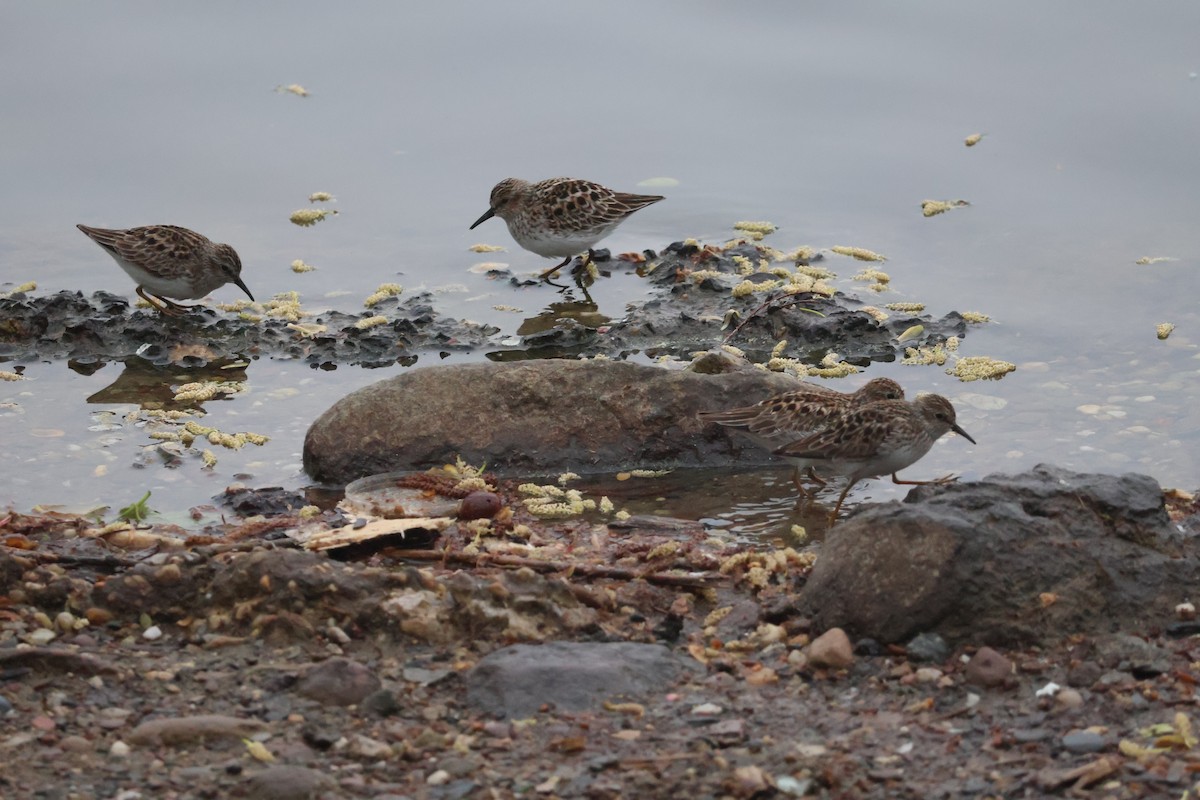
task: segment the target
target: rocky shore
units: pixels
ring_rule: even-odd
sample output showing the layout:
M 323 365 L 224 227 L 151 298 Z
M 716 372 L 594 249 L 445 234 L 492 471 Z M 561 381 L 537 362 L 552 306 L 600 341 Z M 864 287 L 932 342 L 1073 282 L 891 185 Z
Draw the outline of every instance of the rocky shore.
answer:
M 718 344 L 727 338 L 756 360 L 816 364 L 835 346 L 844 365 L 942 345 L 969 329 L 962 315 L 875 314 L 849 298 L 798 285 L 810 262 L 743 274 L 745 262 L 775 258 L 753 242 L 721 250 L 681 242 L 645 264 L 609 259 L 602 267 L 645 271 L 650 298 L 610 324 L 587 326 L 570 317 L 523 336 L 514 350 L 603 359 L 522 361 L 417 369 L 346 396 L 313 423 L 304 443 L 305 467 L 316 480 L 339 486 L 369 474 L 396 472 L 385 502 L 334 507 L 282 489 L 231 489 L 222 498 L 226 522 L 191 531 L 168 525 L 107 525 L 67 514 L 0 512 L 0 795 L 4 797 L 490 798 L 525 797 L 1127 798 L 1191 796 L 1200 759 L 1193 723 L 1200 626 L 1191 598 L 1200 577 L 1200 509 L 1189 494 L 1165 493 L 1149 476 L 1079 474 L 1054 466 L 913 490 L 900 502 L 860 505 L 812 547 L 738 541 L 693 520 L 627 515 L 573 487 L 574 476 L 530 482 L 529 475 L 764 464 L 765 452 L 695 418 L 696 411 L 755 401 L 795 384 L 795 376 L 748 366 Z M 385 300 L 367 312 L 290 319 L 198 311 L 181 326 L 130 309 L 113 295 L 16 295 L 0 299 L 0 355 L 9 359 L 72 358 L 78 366 L 116 358 L 198 366 L 228 358 L 274 357 L 320 363 L 390 364 L 424 350 L 492 346 L 495 330 L 440 317 L 425 296 Z M 710 352 L 673 369 L 621 362 L 624 353 L 689 355 Z M 756 296 L 753 283 L 783 282 Z

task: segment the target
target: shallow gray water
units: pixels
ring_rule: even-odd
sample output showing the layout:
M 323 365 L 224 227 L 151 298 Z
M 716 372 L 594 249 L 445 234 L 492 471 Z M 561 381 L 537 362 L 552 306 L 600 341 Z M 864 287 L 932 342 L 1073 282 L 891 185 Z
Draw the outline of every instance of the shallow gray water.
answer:
M 438 291 L 440 311 L 513 330 L 559 298 L 550 286 L 516 290 L 470 270 L 485 259 L 531 274 L 549 264 L 515 247 L 499 220 L 469 232 L 497 179 L 574 174 L 631 192 L 651 177 L 675 178 L 666 201 L 640 212 L 605 242 L 615 252 L 659 247 L 688 236 L 721 242 L 740 219 L 768 219 L 781 227 L 768 241 L 778 247 L 855 245 L 885 254 L 894 289 L 874 302 L 921 301 L 935 317 L 951 310 L 982 310 L 996 321 L 969 334 L 961 353 L 1014 361 L 1020 368 L 1000 382 L 961 384 L 935 367 L 874 366 L 870 372 L 951 396 L 978 447 L 950 437 L 914 469 L 920 475 L 1013 471 L 1047 461 L 1082 470 L 1147 472 L 1169 486 L 1196 487 L 1200 371 L 1196 290 L 1200 107 L 1200 4 L 1127 4 L 1083 1 L 1066 3 L 746 4 L 541 2 L 430 4 L 219 3 L 8 4 L 0 26 L 3 198 L 0 283 L 36 280 L 40 291 L 108 289 L 132 294 L 132 283 L 74 224 L 124 227 L 161 221 L 188 226 L 237 247 L 256 297 L 297 289 L 308 307 L 354 308 L 384 280 Z M 209 406 L 205 425 L 270 434 L 267 446 L 222 454 L 218 468 L 135 466 L 146 434 L 121 419 L 138 401 L 95 395 L 116 379 L 118 364 L 83 378 L 60 362 L 25 365 L 26 381 L 0 384 L 0 503 L 124 504 L 150 488 L 160 510 L 200 504 L 240 475 L 254 485 L 302 486 L 298 457 L 307 423 L 344 393 L 402 369 L 316 371 L 288 362 L 252 362 L 245 394 Z M 602 313 L 616 317 L 643 288 L 637 280 L 617 278 L 592 291 Z M 305 230 L 287 221 L 315 190 L 332 192 L 339 215 Z M 730 507 L 779 503 L 791 486 L 779 479 L 760 498 L 730 497 Z M 926 220 L 920 201 L 959 198 L 972 205 Z M 896 496 L 889 483 L 857 490 L 855 498 Z M 507 252 L 479 256 L 466 249 L 478 241 L 504 245 Z M 846 279 L 861 265 L 834 256 L 828 264 Z M 301 276 L 288 269 L 295 258 L 319 267 Z M 293 82 L 307 88 L 308 98 L 274 90 Z M 1155 324 L 1177 325 L 1168 341 L 1156 340 Z M 972 149 L 962 139 L 977 131 L 987 135 Z M 214 298 L 231 301 L 239 292 L 226 286 Z M 1141 256 L 1176 259 L 1139 267 Z

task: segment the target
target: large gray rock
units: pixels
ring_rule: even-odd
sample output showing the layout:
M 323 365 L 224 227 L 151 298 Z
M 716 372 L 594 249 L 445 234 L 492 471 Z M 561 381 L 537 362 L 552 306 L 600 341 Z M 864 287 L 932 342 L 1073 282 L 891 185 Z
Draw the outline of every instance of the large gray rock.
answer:
M 695 417 L 698 410 L 728 408 L 758 401 L 797 385 L 796 378 L 757 369 L 738 369 L 713 356 L 709 369 L 734 369 L 723 374 L 705 374 L 619 362 L 554 360 L 441 366 L 414 370 L 358 390 L 338 401 L 309 427 L 304 446 L 304 467 L 316 480 L 344 484 L 362 476 L 395 470 L 422 469 L 454 461 L 455 455 L 502 473 L 537 474 L 571 469 L 578 472 L 630 468 L 651 468 L 769 462 L 773 457 L 764 449 L 715 425 L 704 424 Z
M 1006 646 L 1060 640 L 1067 634 L 1134 630 L 1169 619 L 1173 606 L 1193 591 L 1200 576 L 1200 547 L 1194 538 L 1179 536 L 1170 528 L 1159 485 L 1148 476 L 1080 474 L 1041 464 L 1029 472 L 1011 476 L 992 475 L 979 482 L 917 488 L 904 501 L 870 506 L 830 531 L 800 601 L 818 629 L 838 627 L 886 642 L 901 641 L 923 631 L 937 632 L 949 640 Z
M 632 643 L 555 642 L 542 645 L 517 645 L 498 650 L 481 659 L 466 677 L 468 703 L 482 711 L 500 716 L 529 717 L 545 704 L 551 704 L 556 710 L 569 712 L 600 708 L 604 702 L 638 697 L 666 689 L 695 667 L 694 662 L 678 655 L 663 645 Z

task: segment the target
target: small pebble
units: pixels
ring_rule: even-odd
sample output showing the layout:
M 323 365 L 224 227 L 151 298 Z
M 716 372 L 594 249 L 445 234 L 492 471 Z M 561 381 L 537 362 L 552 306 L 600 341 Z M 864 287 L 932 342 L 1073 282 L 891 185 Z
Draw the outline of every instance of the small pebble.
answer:
M 381 681 L 369 668 L 362 664 L 347 658 L 332 658 L 313 666 L 298 680 L 294 690 L 299 694 L 327 705 L 347 706 L 360 704 L 366 697 L 381 689 Z
M 149 627 L 143 631 L 142 637 L 149 641 L 154 641 L 161 638 L 163 634 L 161 628 L 156 625 Z
M 1074 730 L 1064 735 L 1061 740 L 1064 748 L 1073 753 L 1093 753 L 1104 749 L 1106 745 L 1103 737 L 1099 734 L 1092 731 L 1082 730 Z
M 458 519 L 469 520 L 494 517 L 503 506 L 501 499 L 494 493 L 482 491 L 475 491 L 464 497 L 460 504 L 457 515 Z
M 715 716 L 721 714 L 724 710 L 721 706 L 711 703 L 706 703 L 693 706 L 691 713 L 696 716 Z
M 449 781 L 451 777 L 447 771 L 439 769 L 428 776 L 426 780 L 426 784 L 433 786 L 439 786 L 443 785 Z
M 920 633 L 911 640 L 906 646 L 906 652 L 909 660 L 938 663 L 944 662 L 950 654 L 950 648 L 943 638 L 935 633 Z
M 1057 707 L 1066 710 L 1072 710 L 1082 707 L 1083 703 L 1083 698 L 1081 694 L 1078 690 L 1071 688 L 1064 688 L 1059 691 L 1055 697 L 1055 703 Z
M 990 687 L 1001 685 L 1009 678 L 1013 670 L 1013 665 L 1011 661 L 1001 654 L 989 647 L 981 647 L 970 660 L 965 669 L 966 682 L 981 686 Z
M 513 728 L 511 723 L 500 721 L 490 721 L 483 724 L 483 732 L 487 735 L 494 738 L 510 738 L 513 734 Z
M 849 639 L 845 632 L 839 628 L 831 628 L 811 642 L 808 649 L 808 656 L 811 663 L 817 666 L 823 666 L 835 668 L 845 668 L 851 666 L 854 661 L 853 649 Z
M 934 682 L 941 678 L 943 674 L 941 670 L 933 667 L 922 667 L 916 670 L 915 675 L 917 682 L 922 683 L 929 683 Z
M 57 635 L 54 631 L 47 628 L 39 628 L 26 636 L 25 639 L 29 644 L 36 646 L 45 646 L 55 639 Z
M 874 639 L 867 637 L 860 639 L 854 644 L 853 651 L 854 655 L 867 656 L 881 656 L 886 653 L 886 649 L 881 643 Z
M 116 740 L 109 748 L 109 754 L 114 757 L 119 758 L 126 758 L 130 753 L 131 748 L 124 742 L 120 740 Z
M 78 753 L 91 751 L 93 747 L 92 743 L 85 737 L 76 735 L 64 736 L 60 741 L 58 746 L 64 751 Z

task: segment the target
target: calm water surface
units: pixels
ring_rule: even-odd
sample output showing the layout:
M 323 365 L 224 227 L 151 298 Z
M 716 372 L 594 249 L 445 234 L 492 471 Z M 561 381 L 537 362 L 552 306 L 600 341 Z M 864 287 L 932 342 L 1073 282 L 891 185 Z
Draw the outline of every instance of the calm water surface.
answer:
M 1082 1 L 1059 3 L 760 4 L 483 2 L 424 4 L 213 3 L 5 4 L 0 27 L 0 164 L 6 179 L 0 218 L 0 284 L 36 280 L 40 291 L 107 289 L 133 295 L 130 281 L 74 224 L 124 227 L 161 221 L 185 225 L 237 246 L 256 297 L 297 289 L 308 308 L 354 308 L 382 281 L 436 291 L 442 313 L 497 324 L 508 334 L 559 299 L 551 287 L 514 289 L 470 270 L 482 260 L 502 261 L 526 275 L 550 264 L 515 247 L 499 220 L 469 232 L 497 179 L 575 174 L 632 192 L 647 178 L 672 177 L 667 200 L 639 213 L 604 243 L 615 251 L 657 248 L 687 236 L 722 242 L 738 219 L 768 219 L 781 227 L 768 241 L 778 247 L 854 245 L 885 253 L 893 289 L 873 302 L 924 301 L 930 314 L 976 309 L 996 322 L 969 332 L 961 353 L 1010 360 L 1020 368 L 1000 382 L 962 384 L 935 367 L 872 366 L 870 373 L 949 395 L 979 446 L 947 438 L 912 474 L 1013 472 L 1047 460 L 1079 470 L 1148 472 L 1167 485 L 1197 487 L 1200 436 L 1197 280 L 1200 197 L 1200 5 L 1189 2 L 1134 4 Z M 125 419 L 141 396 L 119 386 L 120 363 L 82 377 L 60 362 L 25 364 L 26 381 L 0 384 L 0 504 L 123 505 L 150 488 L 157 509 L 176 510 L 203 503 L 231 481 L 304 486 L 299 467 L 303 434 L 311 420 L 346 392 L 404 369 L 318 371 L 287 361 L 256 361 L 246 369 L 247 393 L 206 405 L 208 426 L 269 434 L 267 446 L 224 453 L 212 472 L 190 458 L 172 466 L 145 456 L 146 431 Z M 780 519 L 791 485 L 779 471 L 732 486 L 725 508 L 693 506 L 692 514 L 755 526 L 754 509 Z M 623 276 L 595 287 L 601 312 L 617 318 L 645 287 Z M 334 193 L 339 216 L 306 230 L 287 222 L 315 190 Z M 920 201 L 959 198 L 972 206 L 926 220 Z M 871 483 L 854 497 L 879 499 L 898 495 L 890 484 Z M 479 256 L 466 248 L 479 241 L 504 245 L 508 252 Z M 834 256 L 829 265 L 847 279 L 860 265 Z M 301 276 L 288 269 L 297 257 L 319 268 Z M 1160 321 L 1178 326 L 1168 341 L 1154 337 Z M 311 92 L 303 98 L 274 89 L 294 82 Z M 962 139 L 978 131 L 986 137 L 969 150 Z M 1138 266 L 1141 256 L 1175 259 Z M 444 362 L 424 353 L 416 366 Z

